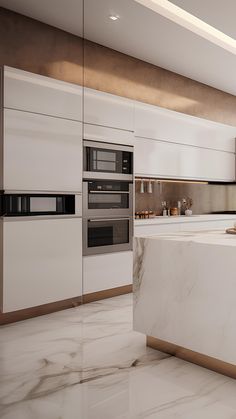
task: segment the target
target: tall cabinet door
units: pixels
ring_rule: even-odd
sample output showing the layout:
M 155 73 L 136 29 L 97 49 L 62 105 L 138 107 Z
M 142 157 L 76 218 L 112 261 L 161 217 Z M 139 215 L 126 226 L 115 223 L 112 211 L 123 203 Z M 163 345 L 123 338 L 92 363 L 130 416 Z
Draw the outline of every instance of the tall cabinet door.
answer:
M 15 110 L 5 109 L 4 112 L 4 190 L 41 191 L 82 192 L 82 125 L 80 122 Z
M 36 306 L 80 296 L 82 293 L 82 219 L 76 218 L 44 219 L 4 220 L 3 227 L 3 312 L 8 312 Z

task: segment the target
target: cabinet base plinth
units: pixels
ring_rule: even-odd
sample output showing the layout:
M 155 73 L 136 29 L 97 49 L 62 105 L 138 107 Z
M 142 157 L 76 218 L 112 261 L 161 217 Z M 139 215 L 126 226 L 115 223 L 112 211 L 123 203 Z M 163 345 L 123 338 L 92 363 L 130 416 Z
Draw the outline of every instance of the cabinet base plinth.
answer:
M 231 364 L 217 359 L 182 347 L 147 335 L 147 346 L 152 348 L 169 354 L 177 357 L 184 360 L 198 365 L 216 372 L 230 377 L 236 379 L 236 365 Z
M 82 304 L 100 300 L 117 296 L 130 293 L 132 292 L 132 284 L 128 285 L 105 290 L 84 295 L 64 300 L 38 306 L 5 313 L 0 312 L 0 325 L 3 325 L 15 322 L 20 321 L 39 316 L 48 314 L 66 309 L 73 308 Z
M 0 312 L 0 325 L 8 324 L 11 323 L 24 320 L 35 317 L 48 314 L 66 309 L 73 308 L 82 304 L 82 296 L 72 298 L 68 299 L 50 303 L 28 308 L 10 312 L 4 313 Z
M 131 284 L 123 286 L 122 286 L 110 289 L 104 290 L 83 295 L 83 303 L 89 303 L 95 301 L 97 301 L 103 299 L 110 298 L 121 295 L 131 293 L 132 291 L 133 285 Z

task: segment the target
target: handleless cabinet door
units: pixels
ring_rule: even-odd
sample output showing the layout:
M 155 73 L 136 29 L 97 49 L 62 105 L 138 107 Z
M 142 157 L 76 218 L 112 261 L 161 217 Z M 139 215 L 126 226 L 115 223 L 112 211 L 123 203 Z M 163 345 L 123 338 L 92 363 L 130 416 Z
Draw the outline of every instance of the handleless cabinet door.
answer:
M 133 251 L 123 251 L 125 252 L 109 253 L 99 255 L 83 256 L 83 293 L 86 294 L 128 285 L 132 284 L 133 280 Z
M 82 221 L 79 217 L 69 219 L 51 219 L 4 220 L 3 233 L 3 312 L 9 312 L 80 296 L 82 293 Z
M 235 181 L 235 154 L 231 153 L 188 146 L 140 138 L 136 137 L 135 142 L 135 176 L 149 176 L 167 178 L 191 179 L 215 181 Z
M 77 85 L 21 70 L 8 67 L 4 67 L 4 107 L 53 116 L 80 121 L 82 121 L 82 87 Z
M 4 112 L 4 190 L 42 191 L 81 192 L 82 188 L 82 123 L 73 121 L 20 111 L 5 109 Z
M 201 118 L 195 117 L 167 109 L 156 106 L 135 102 L 135 136 L 182 144 L 191 145 L 198 147 L 230 152 L 235 152 L 235 147 L 236 127 L 222 124 Z
M 87 88 L 84 88 L 84 122 L 91 124 L 125 130 L 134 131 L 134 104 L 131 100 L 114 95 Z

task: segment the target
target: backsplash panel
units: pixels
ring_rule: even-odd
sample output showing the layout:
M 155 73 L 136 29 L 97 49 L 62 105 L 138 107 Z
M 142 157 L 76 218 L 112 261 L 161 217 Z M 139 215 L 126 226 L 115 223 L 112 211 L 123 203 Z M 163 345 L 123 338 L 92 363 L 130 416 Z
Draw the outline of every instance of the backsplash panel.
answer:
M 164 182 L 159 183 L 155 181 L 153 184 L 153 194 L 146 193 L 140 193 L 140 181 L 136 181 L 135 190 L 135 211 L 137 212 L 145 210 L 153 211 L 159 215 L 163 214 L 162 213 L 161 201 L 166 201 L 173 207 L 177 206 L 177 202 L 183 198 L 190 197 L 193 201 L 193 207 L 192 205 L 193 214 L 206 214 L 219 211 L 223 211 L 236 210 L 236 185 L 221 185 L 199 184 L 178 183 Z M 145 191 L 147 191 L 147 182 L 145 182 Z

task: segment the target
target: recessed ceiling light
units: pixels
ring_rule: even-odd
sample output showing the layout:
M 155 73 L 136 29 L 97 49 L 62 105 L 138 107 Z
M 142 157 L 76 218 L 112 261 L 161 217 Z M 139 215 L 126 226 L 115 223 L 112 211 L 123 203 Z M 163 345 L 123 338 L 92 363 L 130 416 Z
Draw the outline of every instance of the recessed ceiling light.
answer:
M 119 16 L 115 15 L 110 15 L 109 18 L 114 21 L 118 20 L 119 18 Z
M 150 9 L 155 12 L 187 29 L 200 36 L 231 53 L 236 55 L 236 40 L 222 32 L 213 27 L 202 20 L 198 18 L 184 10 L 167 0 L 134 0 L 138 3 Z

